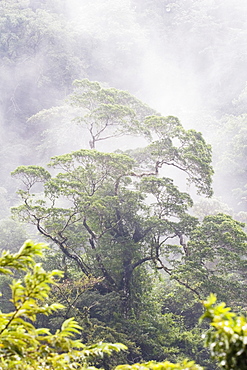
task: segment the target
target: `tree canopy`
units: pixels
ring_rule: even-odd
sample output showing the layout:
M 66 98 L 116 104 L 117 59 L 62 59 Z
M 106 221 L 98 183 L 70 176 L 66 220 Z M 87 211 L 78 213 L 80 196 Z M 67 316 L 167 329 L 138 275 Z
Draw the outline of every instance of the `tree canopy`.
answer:
M 183 180 L 195 185 L 199 193 L 211 196 L 211 150 L 200 134 L 192 130 L 186 131 L 176 117 L 146 116 L 151 110 L 127 93 L 111 89 L 102 89 L 98 83 L 78 82 L 80 89 L 73 98 L 76 103 L 90 111 L 83 116 L 83 121 L 91 131 L 91 137 L 94 142 L 100 139 L 100 135 L 112 125 L 116 126 L 115 130 L 124 130 L 128 133 L 136 132 L 145 136 L 151 143 L 142 148 L 124 153 L 105 153 L 94 150 L 82 149 L 71 153 L 53 157 L 47 166 L 53 170 L 54 176 L 44 168 L 32 165 L 18 167 L 12 174 L 22 180 L 25 188 L 19 192 L 24 204 L 12 210 L 21 220 L 35 225 L 41 234 L 57 245 L 66 257 L 74 260 L 83 273 L 104 277 L 107 288 L 118 292 L 123 296 L 125 310 L 128 310 L 132 276 L 137 268 L 148 262 L 163 268 L 162 258 L 167 254 L 174 253 L 174 247 L 168 247 L 173 239 L 177 238 L 186 255 L 186 247 L 182 240 L 196 224 L 196 220 L 188 214 L 188 210 L 192 205 L 192 200 L 188 193 L 180 191 L 171 178 L 162 176 L 166 168 L 173 167 L 183 174 Z M 131 122 L 126 127 L 126 120 L 119 117 L 119 110 L 125 114 L 131 114 Z M 33 192 L 37 184 L 38 193 Z M 95 124 L 97 132 L 93 132 Z

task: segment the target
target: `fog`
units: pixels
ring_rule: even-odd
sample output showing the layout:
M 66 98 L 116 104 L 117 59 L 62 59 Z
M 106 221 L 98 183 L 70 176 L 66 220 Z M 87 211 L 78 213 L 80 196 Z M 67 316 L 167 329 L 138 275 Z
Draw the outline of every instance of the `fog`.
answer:
M 82 30 L 93 37 L 97 45 L 92 54 L 96 60 L 91 74 L 121 89 L 126 89 L 139 97 L 164 115 L 172 114 L 181 118 L 187 123 L 187 115 L 191 116 L 203 111 L 219 115 L 231 112 L 232 100 L 237 97 L 245 86 L 247 75 L 245 57 L 242 52 L 246 35 L 246 22 L 244 16 L 247 12 L 247 4 L 242 1 L 155 1 L 152 5 L 147 1 L 95 1 L 88 6 L 88 1 L 77 1 L 66 2 L 71 19 L 77 29 Z M 105 76 L 100 73 L 105 69 Z
M 246 41 L 247 33 L 247 3 L 239 0 L 185 0 L 155 0 L 116 0 L 16 1 L 12 4 L 18 4 L 16 14 L 12 7 L 13 22 L 2 27 L 2 33 L 9 42 L 2 51 L 1 74 L 1 127 L 1 186 L 13 192 L 16 186 L 8 175 L 19 164 L 34 164 L 33 161 L 42 161 L 41 152 L 45 163 L 46 156 L 77 149 L 85 143 L 85 135 L 75 126 L 68 129 L 65 118 L 45 122 L 44 126 L 32 123 L 29 118 L 41 110 L 63 105 L 66 97 L 72 89 L 72 80 L 86 78 L 99 81 L 105 85 L 128 91 L 165 116 L 170 115 L 177 116 L 186 129 L 200 130 L 212 146 L 215 170 L 214 185 L 215 197 L 237 212 L 246 210 L 243 200 L 243 187 L 246 182 L 246 152 L 240 150 L 235 157 L 239 132 L 243 132 L 246 97 L 247 65 Z M 115 140 L 111 148 L 108 143 L 100 145 L 99 149 L 116 150 L 143 144 L 129 137 L 119 141 Z M 20 32 L 20 26 L 12 26 L 21 13 L 25 28 Z M 1 2 L 1 17 L 7 17 L 4 5 L 8 2 Z M 229 124 L 229 118 L 241 116 L 236 125 L 236 117 Z M 240 189 L 240 198 L 236 198 L 237 184 Z M 22 38 L 31 41 L 24 45 Z M 229 161 L 233 165 L 229 174 Z M 234 133 L 233 126 L 238 127 Z M 33 27 L 34 31 L 26 31 Z

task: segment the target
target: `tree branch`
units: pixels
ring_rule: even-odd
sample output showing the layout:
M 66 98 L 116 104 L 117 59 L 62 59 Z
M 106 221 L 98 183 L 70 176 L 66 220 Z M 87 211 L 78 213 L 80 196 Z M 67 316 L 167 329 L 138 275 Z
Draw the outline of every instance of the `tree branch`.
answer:
M 172 279 L 176 280 L 177 282 L 185 287 L 195 294 L 196 294 L 199 299 L 201 300 L 201 296 L 200 295 L 196 290 L 192 288 L 186 283 L 185 283 L 178 278 L 173 276 L 172 273 L 172 271 L 163 264 L 162 260 L 158 257 L 156 260 L 160 263 L 161 268 L 168 274 L 172 277 Z
M 103 275 L 111 285 L 115 288 L 117 287 L 117 285 L 115 281 L 112 277 L 108 272 L 104 265 L 100 255 L 97 252 L 95 243 L 97 238 L 96 235 L 86 222 L 86 218 L 84 218 L 83 223 L 84 226 L 90 235 L 89 242 L 91 246 L 92 249 L 94 250 L 96 259 L 101 270 L 103 274 Z

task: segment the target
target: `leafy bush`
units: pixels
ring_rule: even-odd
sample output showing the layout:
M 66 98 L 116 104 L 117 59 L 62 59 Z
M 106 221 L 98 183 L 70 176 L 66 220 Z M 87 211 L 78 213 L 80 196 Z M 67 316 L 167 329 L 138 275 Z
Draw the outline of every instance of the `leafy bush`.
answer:
M 119 344 L 101 343 L 90 346 L 86 346 L 79 340 L 71 339 L 71 337 L 80 332 L 81 328 L 73 318 L 64 321 L 60 330 L 57 330 L 53 335 L 48 328 L 36 328 L 33 323 L 35 322 L 37 314 L 43 314 L 48 315 L 57 310 L 63 308 L 62 304 L 54 303 L 49 305 L 45 302 L 48 297 L 51 288 L 51 284 L 56 284 L 55 279 L 62 276 L 62 272 L 57 270 L 46 272 L 40 263 L 35 263 L 34 256 L 42 256 L 43 244 L 35 244 L 28 240 L 22 247 L 19 252 L 14 254 L 4 251 L 0 260 L 0 272 L 3 274 L 11 274 L 17 270 L 24 270 L 26 273 L 23 279 L 13 280 L 11 284 L 12 297 L 11 301 L 14 307 L 14 311 L 7 313 L 0 312 L 0 366 L 1 370 L 10 369 L 20 369 L 24 370 L 43 369 L 78 369 L 87 368 L 92 360 L 96 357 L 101 357 L 105 354 L 109 354 L 113 351 L 119 351 L 126 348 L 123 344 Z

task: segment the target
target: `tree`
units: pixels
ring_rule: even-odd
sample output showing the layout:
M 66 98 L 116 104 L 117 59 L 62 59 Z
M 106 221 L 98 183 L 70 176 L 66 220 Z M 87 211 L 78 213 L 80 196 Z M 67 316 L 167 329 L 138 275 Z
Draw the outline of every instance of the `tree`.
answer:
M 149 262 L 159 268 L 164 268 L 163 258 L 167 253 L 174 254 L 174 249 L 168 243 L 175 238 L 179 240 L 184 252 L 186 248 L 182 238 L 194 228 L 197 221 L 186 212 L 193 205 L 190 196 L 178 188 L 170 178 L 159 176 L 165 168 L 173 167 L 184 176 L 183 180 L 195 185 L 200 193 L 211 196 L 211 181 L 212 169 L 210 165 L 211 151 L 200 134 L 193 130 L 185 131 L 176 117 L 147 116 L 151 110 L 129 94 L 112 89 L 102 89 L 98 83 L 83 81 L 79 83 L 79 93 L 72 96 L 76 103 L 89 111 L 82 120 L 90 127 L 96 126 L 96 134 L 92 133 L 92 140 L 97 141 L 109 126 L 118 133 L 124 130 L 130 133 L 135 132 L 143 135 L 151 141 L 149 145 L 136 151 L 129 151 L 125 153 L 104 153 L 93 150 L 81 150 L 52 158 L 49 166 L 56 171 L 54 177 L 44 168 L 36 166 L 20 166 L 12 174 L 23 181 L 26 190 L 19 191 L 24 204 L 12 210 L 23 221 L 35 224 L 41 234 L 57 245 L 66 257 L 75 261 L 82 272 L 87 275 L 92 274 L 96 277 L 103 277 L 106 291 L 116 291 L 121 296 L 123 314 L 128 317 L 131 306 L 131 295 L 135 289 L 132 285 L 133 274 L 138 275 L 145 263 Z M 32 194 L 34 186 L 43 184 L 44 195 Z M 122 111 L 129 116 L 129 112 L 133 112 L 126 122 L 121 115 Z M 39 193 L 43 189 L 36 187 Z
M 187 253 L 184 258 L 184 264 L 182 264 L 174 270 L 177 278 L 192 287 L 203 297 L 207 296 L 211 292 L 216 293 L 220 299 L 225 301 L 236 307 L 244 305 L 247 299 L 244 288 L 246 281 L 246 274 L 247 270 L 246 259 L 246 250 L 247 236 L 244 230 L 245 224 L 237 221 L 233 220 L 231 216 L 219 213 L 221 214 L 206 216 L 203 220 L 190 234 L 190 240 L 187 245 Z
M 115 138 L 131 136 L 137 137 L 148 136 L 149 134 L 148 130 L 143 127 L 143 122 L 146 116 L 155 114 L 155 111 L 133 96 L 128 92 L 102 86 L 100 83 L 85 79 L 74 81 L 72 92 L 63 103 L 63 105 L 45 109 L 32 116 L 29 120 L 29 127 L 33 129 L 35 127 L 43 130 L 42 137 L 43 135 L 42 143 L 39 143 L 38 148 L 43 159 L 47 154 L 64 154 L 64 147 L 68 150 L 74 150 L 87 146 L 92 149 L 96 148 L 100 142 L 111 141 Z
M 144 132 L 141 125 L 145 117 L 155 113 L 156 112 L 134 97 L 127 92 L 111 88 L 103 88 L 99 83 L 86 80 L 78 80 L 74 82 L 75 88 L 74 92 L 70 97 L 71 104 L 84 110 L 83 116 L 77 118 L 78 122 L 85 126 L 90 135 L 90 139 L 89 143 L 91 149 L 95 149 L 96 142 L 102 140 L 126 134 L 130 135 L 143 134 Z
M 190 191 L 211 196 L 211 148 L 205 142 L 201 134 L 193 130 L 185 130 L 177 118 L 172 116 L 150 115 L 147 107 L 130 95 L 114 89 L 102 88 L 99 84 L 83 80 L 72 96 L 78 109 L 86 112 L 81 121 L 85 129 L 101 127 L 98 139 L 105 138 L 105 128 L 114 137 L 124 130 L 137 133 L 147 145 L 137 149 L 111 153 L 82 149 L 53 157 L 46 168 L 39 166 L 20 166 L 11 174 L 23 182 L 23 188 L 19 192 L 22 205 L 13 208 L 13 214 L 22 221 L 35 225 L 39 232 L 62 253 L 61 264 L 66 272 L 72 261 L 81 276 L 92 276 L 100 281 L 90 292 L 82 295 L 76 304 L 79 309 L 84 306 L 88 307 L 89 317 L 100 330 L 102 335 L 124 336 L 134 343 L 135 350 L 132 359 L 136 357 L 136 347 L 142 348 L 140 358 L 151 359 L 161 347 L 164 359 L 167 347 L 161 335 L 156 348 L 154 338 L 150 339 L 148 351 L 144 338 L 151 324 L 161 333 L 164 327 L 169 325 L 156 316 L 152 322 L 151 308 L 147 296 L 151 297 L 153 272 L 168 276 L 167 284 L 172 280 L 190 291 L 193 297 L 204 298 L 212 291 L 235 306 L 246 299 L 242 286 L 245 280 L 245 250 L 246 236 L 243 230 L 243 225 L 224 215 L 215 215 L 199 222 L 189 211 L 194 202 L 186 190 L 190 185 Z M 133 112 L 132 121 L 113 120 L 112 107 L 118 111 L 123 105 Z M 196 303 L 191 305 L 196 318 L 200 315 Z M 110 127 L 105 127 L 104 118 L 109 117 Z M 187 342 L 191 349 L 193 342 L 190 338 Z M 171 347 L 178 348 L 175 339 Z M 181 338 L 180 345 L 187 341 Z M 173 284 L 175 295 L 178 290 Z M 221 295 L 221 285 L 225 288 Z M 141 333 L 134 337 L 133 332 Z M 198 338 L 200 329 L 196 328 Z M 124 323 L 125 330 L 119 324 Z M 187 321 L 184 315 L 181 320 Z M 163 298 L 165 304 L 167 294 Z

